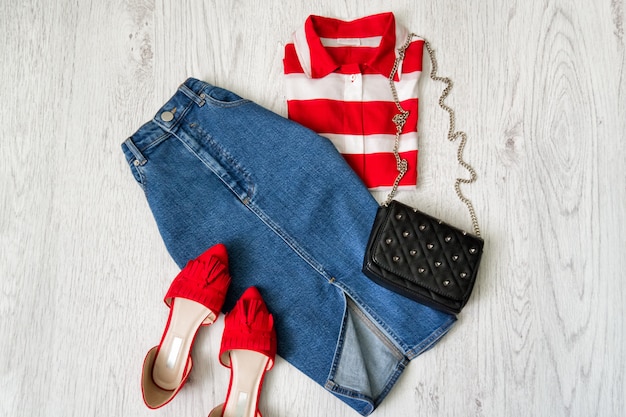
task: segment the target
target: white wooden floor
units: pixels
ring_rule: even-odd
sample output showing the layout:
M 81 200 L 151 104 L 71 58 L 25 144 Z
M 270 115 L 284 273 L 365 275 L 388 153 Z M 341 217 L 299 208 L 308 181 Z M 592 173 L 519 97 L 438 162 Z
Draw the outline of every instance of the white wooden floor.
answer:
M 165 249 L 140 189 L 134 182 L 120 150 L 120 143 L 151 117 L 186 77 L 193 76 L 232 90 L 284 115 L 282 50 L 291 33 L 310 13 L 348 19 L 391 10 L 403 24 L 431 41 L 438 53 L 440 73 L 454 78 L 455 87 L 448 101 L 457 109 L 457 125 L 470 135 L 465 157 L 476 166 L 480 181 L 464 189 L 474 202 L 487 243 L 477 287 L 456 328 L 433 349 L 413 361 L 374 416 L 608 417 L 626 416 L 626 288 L 626 65 L 623 0 L 465 1 L 225 1 L 162 0 L 70 1 L 3 0 L 0 4 L 0 121 L 0 416 L 204 416 L 225 397 L 229 375 L 216 361 L 223 322 L 201 332 L 194 351 L 195 367 L 189 383 L 170 405 L 153 412 L 142 403 L 139 379 L 143 356 L 160 338 L 168 313 L 161 299 L 177 269 Z M 440 88 L 424 77 L 421 83 L 420 188 L 399 198 L 468 228 L 468 217 L 451 188 L 457 171 L 454 145 L 445 142 L 445 114 L 435 106 Z M 280 359 L 267 378 L 260 405 L 265 417 L 357 416 L 356 413 Z

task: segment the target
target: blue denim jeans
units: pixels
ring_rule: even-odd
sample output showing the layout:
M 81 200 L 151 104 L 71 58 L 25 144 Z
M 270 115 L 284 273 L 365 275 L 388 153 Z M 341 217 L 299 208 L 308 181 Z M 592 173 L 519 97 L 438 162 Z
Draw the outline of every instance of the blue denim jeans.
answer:
M 330 141 L 231 92 L 195 79 L 188 79 L 150 121 L 123 143 L 122 147 L 135 179 L 142 187 L 168 251 L 179 267 L 220 241 L 228 248 L 232 281 L 224 308 L 228 311 L 247 287 L 257 285 L 274 316 L 278 339 L 278 354 L 362 415 L 370 414 L 388 393 L 409 361 L 435 344 L 455 322 L 455 317 L 416 303 L 376 285 L 362 274 L 361 269 L 366 243 L 378 205 L 359 178 L 352 171 Z

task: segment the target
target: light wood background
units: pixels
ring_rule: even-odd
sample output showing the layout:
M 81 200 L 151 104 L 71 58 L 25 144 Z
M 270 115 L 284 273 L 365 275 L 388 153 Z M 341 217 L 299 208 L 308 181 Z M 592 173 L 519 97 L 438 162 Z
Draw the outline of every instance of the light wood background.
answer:
M 479 182 L 463 189 L 474 201 L 487 243 L 477 287 L 457 326 L 434 348 L 413 361 L 375 415 L 379 417 L 416 416 L 601 417 L 626 415 L 626 319 L 626 136 L 624 0 L 462 1 L 443 0 L 369 1 L 174 1 L 152 0 L 82 1 L 3 0 L 0 4 L 0 120 L 0 416 L 204 416 L 226 396 L 229 374 L 216 360 L 223 321 L 201 332 L 194 351 L 195 367 L 189 383 L 170 405 L 153 412 L 142 403 L 139 379 L 143 356 L 159 340 L 168 313 L 161 299 L 177 269 L 164 248 L 142 192 L 134 182 L 120 150 L 120 143 L 151 117 L 186 77 L 193 76 L 232 90 L 284 115 L 282 50 L 291 33 L 311 13 L 347 19 L 392 10 L 403 24 L 431 41 L 439 57 L 440 73 L 452 77 L 456 85 L 448 101 L 457 111 L 457 125 L 470 135 L 465 156 L 478 170 Z M 400 194 L 400 199 L 468 228 L 469 218 L 451 188 L 456 174 L 455 145 L 445 142 L 445 114 L 435 106 L 440 87 L 423 77 L 420 122 L 420 188 Z M 260 406 L 264 416 L 354 416 L 358 415 L 281 359 L 267 377 Z

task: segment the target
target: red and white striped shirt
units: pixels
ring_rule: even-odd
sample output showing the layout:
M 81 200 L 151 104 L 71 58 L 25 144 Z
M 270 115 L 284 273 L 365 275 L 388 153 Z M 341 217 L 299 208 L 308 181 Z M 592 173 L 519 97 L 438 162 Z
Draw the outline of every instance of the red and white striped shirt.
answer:
M 399 48 L 405 43 L 409 33 L 404 27 L 396 23 L 393 13 L 383 13 L 349 21 L 317 16 L 309 16 L 302 27 L 295 31 L 292 41 L 285 46 L 284 69 L 286 77 L 286 94 L 289 118 L 330 139 L 370 190 L 391 188 L 397 175 L 396 163 L 392 152 L 395 138 L 395 126 L 391 119 L 398 111 L 395 105 L 388 80 Z M 414 37 L 397 71 L 396 86 L 402 107 L 410 113 L 400 138 L 400 156 L 408 161 L 408 171 L 400 183 L 401 188 L 414 187 L 417 181 L 417 167 L 418 81 L 422 68 L 423 39 Z

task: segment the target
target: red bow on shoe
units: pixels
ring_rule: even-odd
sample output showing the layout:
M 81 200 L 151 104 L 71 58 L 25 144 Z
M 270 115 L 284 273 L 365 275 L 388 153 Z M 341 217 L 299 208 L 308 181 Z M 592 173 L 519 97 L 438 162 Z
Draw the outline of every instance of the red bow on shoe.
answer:
M 220 353 L 220 362 L 225 366 L 230 366 L 230 360 L 228 356 L 228 351 L 238 349 L 250 350 L 258 352 L 268 357 L 270 361 L 267 369 L 271 369 L 276 353 L 276 336 L 274 326 L 274 320 L 259 292 L 256 287 L 250 287 L 244 293 L 230 312 L 225 316 L 225 324 Z

